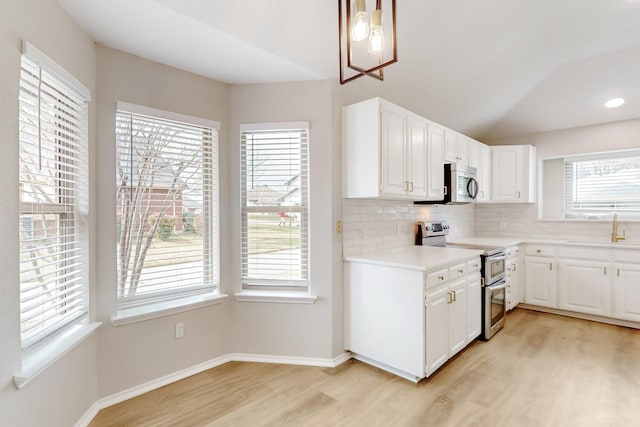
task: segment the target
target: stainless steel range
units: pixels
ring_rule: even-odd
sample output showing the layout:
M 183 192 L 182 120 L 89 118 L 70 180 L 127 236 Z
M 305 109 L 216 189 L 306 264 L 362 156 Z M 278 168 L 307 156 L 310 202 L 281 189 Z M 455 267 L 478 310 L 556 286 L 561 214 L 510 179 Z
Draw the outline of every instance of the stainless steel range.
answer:
M 502 247 L 493 247 L 481 245 L 451 244 L 447 243 L 446 238 L 449 232 L 449 225 L 445 222 L 417 222 L 416 227 L 416 245 L 443 246 L 483 250 L 481 271 L 482 277 L 482 332 L 480 338 L 487 341 L 500 329 L 504 326 L 506 315 L 506 288 L 505 273 L 506 249 Z

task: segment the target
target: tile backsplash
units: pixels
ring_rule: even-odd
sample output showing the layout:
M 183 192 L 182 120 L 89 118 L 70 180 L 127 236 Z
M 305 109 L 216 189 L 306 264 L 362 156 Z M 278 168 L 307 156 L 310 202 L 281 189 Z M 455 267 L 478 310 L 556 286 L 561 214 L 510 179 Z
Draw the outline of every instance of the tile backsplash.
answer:
M 537 205 L 533 204 L 475 204 L 475 232 L 476 236 L 497 237 L 517 237 L 537 239 L 609 242 L 611 237 L 612 227 L 611 221 L 563 221 L 537 220 Z M 626 243 L 640 244 L 640 221 L 621 221 L 619 225 L 619 233 L 626 232 L 627 239 Z
M 447 221 L 451 227 L 450 232 L 450 238 L 474 236 L 475 230 L 475 212 L 474 205 L 415 205 L 411 202 L 401 201 L 351 199 L 343 199 L 343 255 L 348 256 L 413 245 L 415 240 L 415 221 Z
M 480 204 L 458 205 L 414 205 L 410 202 L 401 201 L 351 199 L 343 199 L 343 255 L 348 256 L 413 245 L 416 221 L 447 221 L 451 227 L 449 239 L 474 236 L 487 237 L 512 237 L 537 239 L 609 242 L 611 237 L 612 225 L 610 221 L 542 221 L 537 219 L 537 204 Z M 622 221 L 619 225 L 619 232 L 625 231 L 627 238 L 626 243 L 640 244 L 640 221 Z

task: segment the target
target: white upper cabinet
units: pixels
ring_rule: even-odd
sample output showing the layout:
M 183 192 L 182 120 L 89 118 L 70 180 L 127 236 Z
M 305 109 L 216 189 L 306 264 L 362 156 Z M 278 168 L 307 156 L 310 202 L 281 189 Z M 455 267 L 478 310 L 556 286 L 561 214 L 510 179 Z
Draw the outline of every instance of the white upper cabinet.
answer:
M 382 168 L 381 179 L 381 192 L 386 195 L 393 196 L 404 196 L 408 190 L 407 177 L 408 173 L 405 162 L 407 156 L 406 131 L 406 111 L 392 104 L 385 103 L 381 105 L 381 133 L 380 142 L 382 151 L 380 160 Z
M 444 197 L 444 128 L 434 123 L 429 122 L 428 127 L 428 154 L 427 177 L 427 196 L 428 200 L 442 200 Z
M 450 129 L 445 129 L 445 161 L 451 163 L 455 163 L 467 165 L 469 164 L 469 138 Z
M 476 143 L 478 150 L 478 159 L 477 166 L 471 165 L 477 168 L 477 177 L 479 189 L 476 201 L 480 203 L 485 203 L 491 201 L 491 183 L 492 175 L 491 171 L 492 163 L 492 154 L 491 147 L 481 143 Z
M 431 143 L 428 123 L 426 119 L 380 98 L 375 98 L 343 107 L 343 198 L 376 198 L 422 200 L 442 200 L 443 173 L 442 148 L 440 142 Z
M 491 200 L 498 202 L 511 203 L 535 203 L 535 164 L 536 158 L 535 147 L 528 145 L 512 145 L 510 146 L 496 146 L 492 147 L 492 157 L 491 166 L 492 170 L 491 189 Z

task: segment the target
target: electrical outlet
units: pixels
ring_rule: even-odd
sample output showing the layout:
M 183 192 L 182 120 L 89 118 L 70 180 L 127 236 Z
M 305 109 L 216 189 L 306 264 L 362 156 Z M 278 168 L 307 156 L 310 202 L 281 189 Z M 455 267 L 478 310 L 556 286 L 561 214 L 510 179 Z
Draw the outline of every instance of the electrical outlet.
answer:
M 343 228 L 342 221 L 338 220 L 337 222 L 336 220 L 336 232 L 337 234 L 341 234 L 343 230 Z
M 507 223 L 504 221 L 500 221 L 499 224 L 499 229 L 502 230 L 506 230 L 507 227 Z
M 179 339 L 184 337 L 184 323 L 177 323 L 175 326 L 175 338 L 178 339 Z

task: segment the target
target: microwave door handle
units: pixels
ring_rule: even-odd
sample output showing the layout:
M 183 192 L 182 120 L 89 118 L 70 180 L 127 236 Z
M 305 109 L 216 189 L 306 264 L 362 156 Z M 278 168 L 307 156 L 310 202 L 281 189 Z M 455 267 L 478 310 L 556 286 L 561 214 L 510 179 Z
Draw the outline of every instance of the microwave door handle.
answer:
M 479 189 L 478 183 L 476 179 L 471 177 L 470 177 L 467 184 L 467 191 L 470 197 L 475 200 L 477 196 Z

